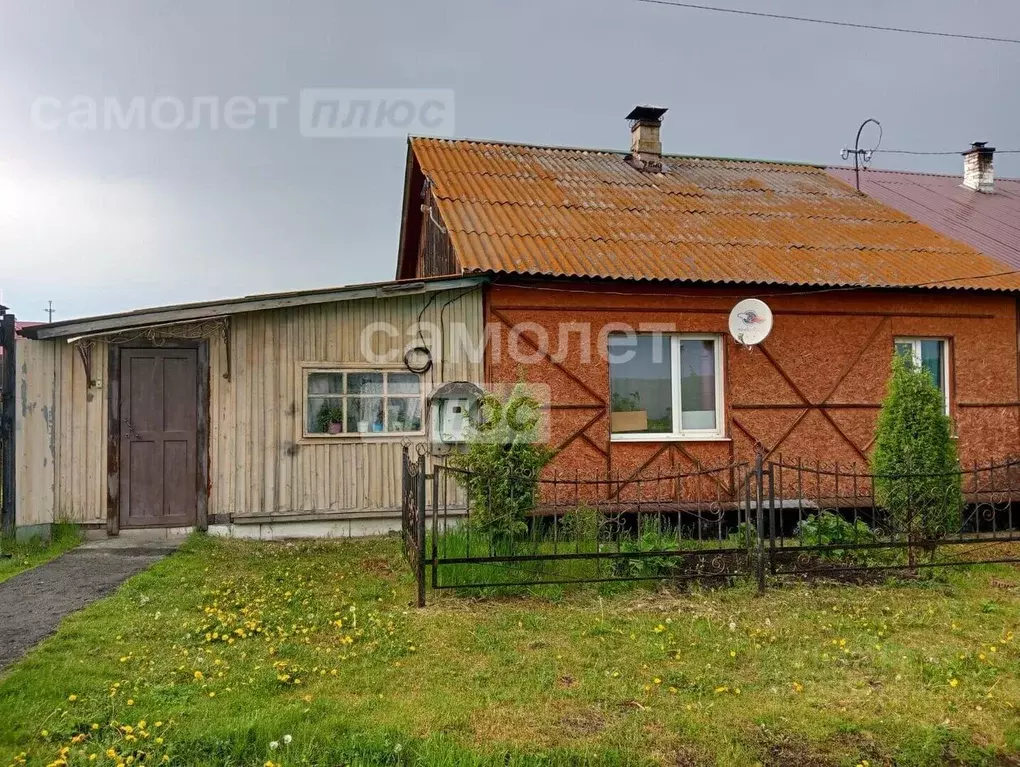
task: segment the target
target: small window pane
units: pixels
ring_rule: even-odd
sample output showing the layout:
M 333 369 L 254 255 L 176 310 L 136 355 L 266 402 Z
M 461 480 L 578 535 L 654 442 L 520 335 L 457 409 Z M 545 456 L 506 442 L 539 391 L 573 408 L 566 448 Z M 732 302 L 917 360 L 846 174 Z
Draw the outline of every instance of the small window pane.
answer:
M 388 395 L 417 395 L 420 391 L 420 378 L 417 374 L 409 373 L 390 373 L 388 379 Z
M 715 343 L 711 340 L 685 340 L 680 343 L 681 430 L 713 430 L 717 428 L 716 413 Z
M 895 350 L 897 355 L 901 356 L 905 356 L 909 359 L 913 360 L 913 345 L 910 341 L 905 342 L 899 341 L 895 343 Z
M 671 368 L 672 368 L 670 338 L 662 335 L 639 335 L 635 337 L 611 336 L 609 340 L 611 391 L 611 431 L 618 433 L 668 433 L 673 431 Z
M 394 432 L 412 432 L 421 430 L 421 400 L 417 398 L 390 398 L 387 402 L 387 431 Z
M 922 368 L 928 370 L 938 389 L 943 392 L 945 392 L 943 376 L 944 367 L 943 362 L 943 355 L 944 345 L 942 341 L 938 340 L 922 340 L 920 343 L 920 362 Z
M 308 421 L 306 426 L 308 433 L 343 433 L 343 399 L 339 397 L 320 397 L 309 398 L 307 412 Z
M 347 399 L 347 431 L 351 433 L 376 433 L 384 431 L 383 408 L 383 398 L 356 398 L 352 397 Z
M 308 376 L 308 392 L 310 395 L 321 394 L 340 394 L 343 390 L 343 373 L 310 373 Z
M 347 373 L 347 393 L 358 395 L 381 395 L 383 392 L 383 373 Z

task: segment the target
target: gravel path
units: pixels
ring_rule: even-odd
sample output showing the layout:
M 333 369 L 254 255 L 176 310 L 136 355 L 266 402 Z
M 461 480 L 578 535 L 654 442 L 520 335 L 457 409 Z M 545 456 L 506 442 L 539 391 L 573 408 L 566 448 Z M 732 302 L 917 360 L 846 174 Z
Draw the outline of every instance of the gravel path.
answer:
M 184 536 L 152 540 L 108 539 L 87 543 L 49 562 L 15 576 L 0 584 L 0 670 L 16 661 L 37 643 L 54 632 L 64 617 L 113 592 L 126 580 L 171 553 L 184 540 Z

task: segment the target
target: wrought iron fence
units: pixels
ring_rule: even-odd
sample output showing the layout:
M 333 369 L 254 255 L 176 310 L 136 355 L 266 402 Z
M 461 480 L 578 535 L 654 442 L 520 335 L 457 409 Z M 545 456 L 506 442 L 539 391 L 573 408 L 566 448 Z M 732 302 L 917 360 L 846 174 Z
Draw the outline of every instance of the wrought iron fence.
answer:
M 627 477 L 582 475 L 551 471 L 537 477 L 520 472 L 484 478 L 447 465 L 435 465 L 427 475 L 423 457 L 414 460 L 404 451 L 404 545 L 418 582 L 419 604 L 424 603 L 428 569 L 433 589 L 463 589 L 620 581 L 754 578 L 763 591 L 770 576 L 809 576 L 860 579 L 867 574 L 985 562 L 1020 562 L 1020 458 L 973 466 L 942 474 L 917 472 L 885 477 L 854 466 L 758 459 L 716 467 Z M 513 526 L 505 525 L 507 515 L 519 515 Z
M 900 569 L 910 570 L 968 564 L 1020 561 L 1020 462 L 1018 458 L 975 464 L 949 472 L 907 472 L 895 475 L 879 475 L 852 465 L 775 461 L 766 467 L 769 564 L 772 574 L 841 576 Z

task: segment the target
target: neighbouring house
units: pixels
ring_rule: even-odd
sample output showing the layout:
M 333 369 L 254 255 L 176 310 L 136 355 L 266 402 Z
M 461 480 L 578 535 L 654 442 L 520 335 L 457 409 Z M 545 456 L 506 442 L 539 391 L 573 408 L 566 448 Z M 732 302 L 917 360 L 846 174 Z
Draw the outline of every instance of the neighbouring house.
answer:
M 1002 262 L 1010 269 L 1020 269 L 1020 179 L 994 178 L 994 149 L 985 142 L 974 142 L 969 149 L 961 153 L 964 159 L 963 173 L 959 176 L 897 171 L 864 169 L 858 174 L 862 192 L 906 214 L 948 236 L 961 241 Z M 853 168 L 829 167 L 829 172 L 850 184 L 856 184 Z
M 855 189 L 818 165 L 663 154 L 660 136 L 664 108 L 638 107 L 630 115 L 630 151 L 612 151 L 428 138 L 409 139 L 397 279 L 486 275 L 483 304 L 489 336 L 484 371 L 489 382 L 529 381 L 548 388 L 552 444 L 559 451 L 551 469 L 563 476 L 633 477 L 752 459 L 756 451 L 803 461 L 866 464 L 894 350 L 906 352 L 931 371 L 953 418 L 964 462 L 1015 454 L 1020 432 L 1018 305 L 1020 274 L 987 253 Z M 727 334 L 727 316 L 738 299 L 765 299 L 774 314 L 774 328 L 764 343 L 748 351 Z
M 57 519 L 116 532 L 137 527 L 196 528 L 251 537 L 366 534 L 400 528 L 402 444 L 428 442 L 429 403 L 445 383 L 481 381 L 481 277 L 445 277 L 278 294 L 157 308 L 27 327 L 17 342 L 16 523 L 23 533 L 42 532 Z M 462 348 L 455 360 L 446 349 Z

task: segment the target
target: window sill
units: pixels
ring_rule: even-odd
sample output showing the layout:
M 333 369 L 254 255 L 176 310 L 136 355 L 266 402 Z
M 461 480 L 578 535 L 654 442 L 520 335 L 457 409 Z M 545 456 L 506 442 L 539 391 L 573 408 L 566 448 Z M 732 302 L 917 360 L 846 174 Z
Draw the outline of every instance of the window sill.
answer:
M 610 443 L 645 443 L 668 442 L 731 442 L 732 438 L 720 435 L 687 435 L 665 434 L 611 434 Z
M 300 440 L 300 444 L 310 444 L 356 442 L 377 442 L 411 440 L 422 440 L 426 437 L 425 432 L 368 432 L 364 433 L 316 434 L 303 434 Z

